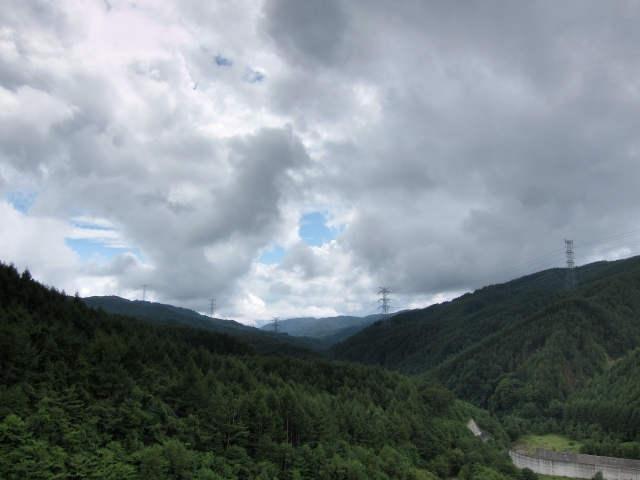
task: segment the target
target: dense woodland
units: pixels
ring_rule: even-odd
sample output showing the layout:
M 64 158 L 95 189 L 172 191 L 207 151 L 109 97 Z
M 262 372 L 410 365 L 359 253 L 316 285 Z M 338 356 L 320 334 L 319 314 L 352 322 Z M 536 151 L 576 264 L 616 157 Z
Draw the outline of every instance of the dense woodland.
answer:
M 502 452 L 510 441 L 497 420 L 475 406 L 456 400 L 448 390 L 426 377 L 408 377 L 381 368 L 319 359 L 302 359 L 258 353 L 253 347 L 226 334 L 198 329 L 154 324 L 89 308 L 81 299 L 36 283 L 27 270 L 20 275 L 13 266 L 0 264 L 0 478 L 209 479 L 384 479 L 388 478 L 431 479 L 457 475 L 461 479 L 525 479 Z M 464 424 L 473 417 L 494 436 L 485 444 L 472 435 Z
M 407 373 L 419 373 L 439 380 L 457 396 L 485 409 L 498 416 L 513 441 L 525 433 L 560 433 L 585 442 L 582 452 L 640 459 L 640 351 L 640 257 L 616 262 L 600 262 L 576 269 L 581 288 L 571 292 L 564 292 L 564 271 L 559 269 L 543 272 L 500 285 L 490 286 L 452 301 L 418 311 L 401 314 L 392 320 L 392 328 L 387 330 L 375 325 L 332 348 L 335 357 L 384 367 Z
M 519 472 L 502 452 L 524 433 L 561 433 L 582 442 L 581 452 L 640 459 L 640 258 L 609 263 L 602 262 L 578 268 L 579 290 L 564 292 L 564 271 L 552 270 L 480 290 L 450 302 L 395 316 L 389 329 L 375 324 L 325 352 L 292 341 L 286 335 L 219 332 L 177 324 L 176 318 L 140 320 L 88 307 L 83 300 L 34 282 L 27 270 L 21 274 L 12 266 L 0 264 L 0 478 L 193 478 L 208 479 L 381 478 L 432 479 L 456 475 L 461 479 L 535 478 L 530 471 Z M 493 435 L 487 444 L 472 436 L 465 424 L 472 417 Z

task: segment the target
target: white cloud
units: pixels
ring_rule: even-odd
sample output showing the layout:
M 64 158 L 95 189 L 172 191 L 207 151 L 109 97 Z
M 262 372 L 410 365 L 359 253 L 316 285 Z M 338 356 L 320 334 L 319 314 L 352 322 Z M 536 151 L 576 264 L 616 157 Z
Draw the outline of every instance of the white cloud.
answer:
M 0 13 L 0 189 L 3 201 L 20 192 L 30 193 L 27 215 L 2 202 L 1 260 L 31 267 L 37 279 L 85 294 L 118 294 L 135 299 L 143 282 L 153 299 L 206 311 L 210 296 L 216 296 L 220 315 L 244 319 L 347 313 L 365 314 L 377 311 L 376 293 L 381 285 L 392 287 L 403 306 L 421 306 L 483 284 L 475 279 L 522 264 L 562 247 L 564 238 L 591 240 L 638 229 L 637 206 L 639 96 L 638 10 L 625 3 L 603 6 L 597 2 L 512 4 L 496 7 L 471 3 L 463 10 L 438 1 L 381 3 L 336 1 L 242 0 L 237 2 L 163 1 L 75 1 L 38 3 L 13 0 Z M 317 248 L 302 244 L 298 230 L 302 215 L 324 211 L 337 237 Z M 86 240 L 104 248 L 127 247 L 103 261 L 83 260 L 64 239 Z M 628 238 L 608 243 L 609 252 L 581 251 L 583 260 L 637 253 L 639 247 Z M 280 265 L 258 264 L 261 253 L 278 245 L 287 251 Z M 523 269 L 490 278 L 503 280 L 527 272 Z

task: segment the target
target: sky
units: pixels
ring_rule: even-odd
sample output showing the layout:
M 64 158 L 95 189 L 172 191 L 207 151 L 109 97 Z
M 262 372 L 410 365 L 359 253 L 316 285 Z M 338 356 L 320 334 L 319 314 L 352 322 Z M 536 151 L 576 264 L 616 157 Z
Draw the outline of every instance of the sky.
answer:
M 274 317 L 376 314 L 380 287 L 390 288 L 392 310 L 423 307 L 487 285 L 565 264 L 565 239 L 573 239 L 576 265 L 628 257 L 640 253 L 640 28 L 640 3 L 633 1 L 488 1 L 194 0 L 6 0 L 0 10 L 0 261 L 29 269 L 35 279 L 71 294 L 120 296 L 140 300 L 144 283 L 148 299 L 208 312 L 209 299 L 216 298 L 216 316 L 250 324 Z

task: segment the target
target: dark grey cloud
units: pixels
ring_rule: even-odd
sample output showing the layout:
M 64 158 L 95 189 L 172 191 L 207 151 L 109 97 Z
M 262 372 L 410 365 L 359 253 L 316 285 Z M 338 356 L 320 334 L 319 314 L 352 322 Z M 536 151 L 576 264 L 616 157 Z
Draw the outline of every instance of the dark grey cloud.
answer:
M 193 238 L 194 243 L 215 243 L 236 234 L 246 235 L 261 234 L 272 231 L 281 219 L 280 204 L 292 184 L 289 174 L 292 170 L 304 167 L 308 159 L 305 149 L 298 138 L 290 130 L 264 129 L 256 134 L 234 139 L 230 143 L 232 150 L 230 157 L 234 172 L 230 181 L 223 191 L 214 193 L 211 216 L 205 224 L 197 230 Z
M 574 5 L 577 9 L 550 14 L 550 6 L 508 6 L 498 12 L 495 8 L 459 9 L 449 4 L 411 5 L 401 1 L 389 19 L 405 31 L 407 38 L 424 47 L 426 64 L 412 64 L 408 82 L 399 78 L 382 96 L 384 121 L 370 131 L 362 130 L 348 145 L 332 144 L 327 150 L 327 180 L 355 203 L 358 212 L 343 238 L 380 279 L 390 278 L 408 290 L 412 284 L 432 288 L 461 283 L 506 265 L 516 265 L 535 251 L 541 254 L 562 243 L 563 235 L 585 235 L 587 218 L 611 226 L 611 217 L 618 217 L 618 229 L 625 230 L 631 211 L 628 195 L 637 176 L 637 163 L 630 154 L 637 142 L 637 97 L 629 96 L 628 83 L 638 84 L 629 73 L 638 67 L 637 60 L 625 54 L 635 34 L 621 12 L 588 12 L 589 5 Z M 372 8 L 367 17 L 385 15 L 384 8 Z M 614 200 L 611 185 L 623 186 L 620 197 Z M 338 171 L 329 159 L 333 158 L 349 166 Z M 377 63 L 374 59 L 362 70 L 371 75 Z M 400 52 L 400 64 L 415 54 Z M 423 33 L 412 38 L 411 31 L 422 27 Z M 389 30 L 389 22 L 379 22 L 382 31 Z M 431 227 L 441 230 L 434 241 Z M 412 197 L 411 207 L 406 205 L 406 197 Z M 611 25 L 619 23 L 622 33 Z M 422 75 L 423 83 L 412 81 Z M 359 160 L 348 165 L 347 158 Z M 607 236 L 594 231 L 591 236 Z M 408 215 L 412 222 L 401 221 Z
M 339 56 L 343 38 L 348 28 L 348 22 L 339 0 L 313 0 L 302 2 L 298 2 L 294 0 L 267 0 L 264 6 L 264 28 L 283 52 L 298 62 L 305 64 L 311 60 L 329 64 L 335 57 Z

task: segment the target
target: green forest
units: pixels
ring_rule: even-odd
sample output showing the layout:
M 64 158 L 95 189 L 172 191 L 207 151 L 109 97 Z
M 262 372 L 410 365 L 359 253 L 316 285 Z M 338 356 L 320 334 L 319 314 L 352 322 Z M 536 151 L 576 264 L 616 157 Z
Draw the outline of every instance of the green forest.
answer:
M 387 329 L 376 323 L 327 350 L 305 338 L 259 331 L 219 320 L 208 325 L 200 317 L 173 307 L 110 299 L 119 314 L 88 306 L 84 299 L 35 282 L 27 269 L 21 273 L 12 265 L 0 264 L 0 478 L 263 479 L 476 479 L 532 479 L 532 471 L 515 469 L 505 451 L 523 435 L 556 433 L 580 442 L 582 453 L 640 459 L 640 257 L 616 262 L 599 262 L 576 269 L 581 288 L 566 293 L 563 270 L 553 269 L 499 285 L 489 286 L 449 302 L 396 315 Z M 492 436 L 486 444 L 474 436 L 465 424 L 472 418 Z
M 330 350 L 335 358 L 382 366 L 391 370 L 433 378 L 452 391 L 456 396 L 490 412 L 499 419 L 512 441 L 527 433 L 559 433 L 583 442 L 582 453 L 640 459 L 640 320 L 640 257 L 615 262 L 600 262 L 576 268 L 581 288 L 566 293 L 564 286 L 564 270 L 558 269 L 542 272 L 503 284 L 490 286 L 449 302 L 396 316 L 389 331 L 374 325 Z
M 456 475 L 461 479 L 525 479 L 504 454 L 510 440 L 498 421 L 482 410 L 456 398 L 436 381 L 424 376 L 409 377 L 378 367 L 314 358 L 304 359 L 255 351 L 254 347 L 227 334 L 181 326 L 163 325 L 89 308 L 80 298 L 34 282 L 27 270 L 20 274 L 12 265 L 0 264 L 0 478 L 113 479 L 435 479 Z M 472 417 L 494 436 L 486 444 L 471 434 L 465 423 Z

